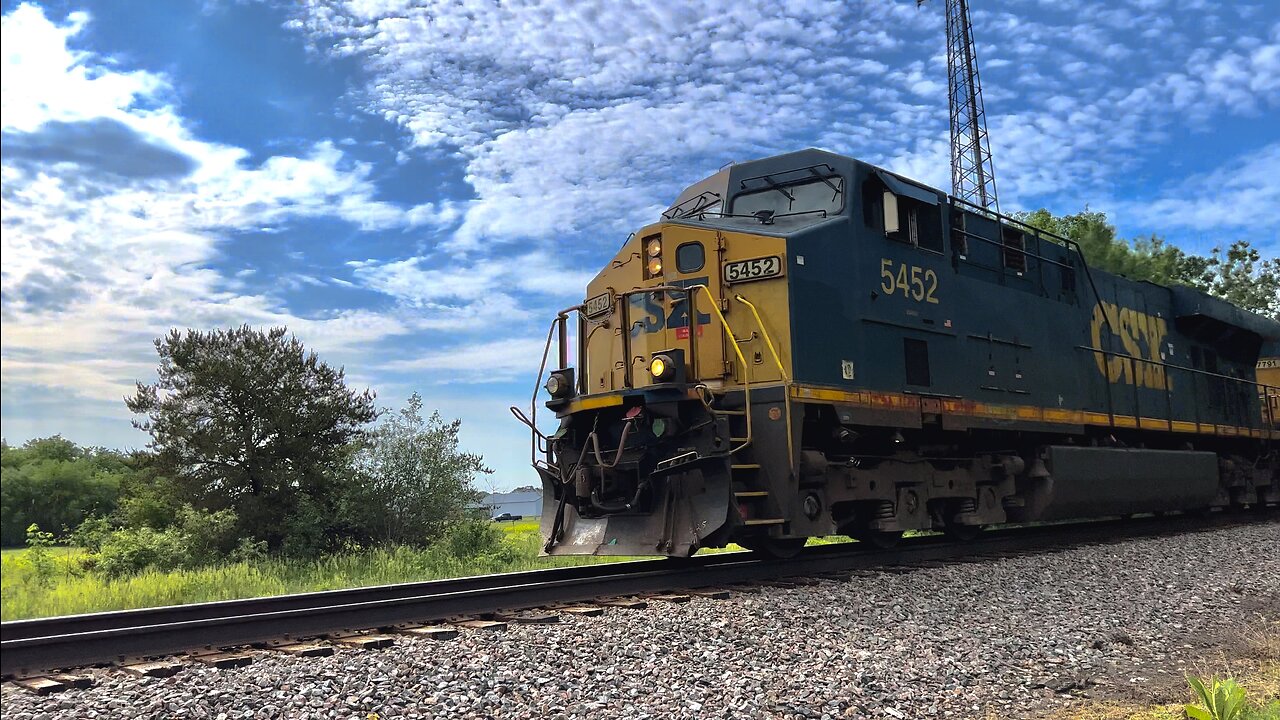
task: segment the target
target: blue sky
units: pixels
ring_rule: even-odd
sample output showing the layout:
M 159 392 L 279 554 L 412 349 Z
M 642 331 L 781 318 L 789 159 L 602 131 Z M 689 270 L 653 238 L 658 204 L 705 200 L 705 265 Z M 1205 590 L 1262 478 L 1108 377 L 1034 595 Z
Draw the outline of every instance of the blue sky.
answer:
M 396 0 L 302 2 L 4 2 L 2 47 L 3 435 L 10 443 L 59 432 L 81 443 L 141 447 L 122 400 L 136 381 L 154 377 L 153 339 L 171 327 L 284 325 L 392 407 L 416 389 L 444 415 L 463 419 L 464 444 L 498 470 L 488 483 L 500 489 L 532 482 L 526 436 L 505 408 L 527 401 L 552 311 L 581 300 L 585 282 L 634 228 L 653 220 L 680 189 L 730 162 L 814 145 L 861 158 L 944 188 L 949 184 L 942 2 L 701 2 L 411 2 Z M 1200 0 L 973 0 L 973 12 L 1002 209 L 1107 210 L 1125 236 L 1154 232 L 1195 253 L 1244 235 L 1272 258 L 1280 251 L 1280 2 L 1211 3 Z

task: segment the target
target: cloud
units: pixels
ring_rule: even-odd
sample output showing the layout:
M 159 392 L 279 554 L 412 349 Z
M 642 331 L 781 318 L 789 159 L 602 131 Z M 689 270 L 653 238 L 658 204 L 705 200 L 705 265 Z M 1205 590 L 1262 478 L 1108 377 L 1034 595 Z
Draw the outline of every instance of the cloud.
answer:
M 481 392 L 495 414 L 541 356 L 543 321 L 581 296 L 587 281 L 629 232 L 655 219 L 680 188 L 728 163 L 814 145 L 870 161 L 943 188 L 949 185 L 943 3 L 801 0 L 781 6 L 761 0 L 714 0 L 696 5 L 637 0 L 422 3 L 393 0 L 312 0 L 290 7 L 289 31 L 304 37 L 318 53 L 347 61 L 327 64 L 353 88 L 335 112 L 353 118 L 351 137 L 300 140 L 258 127 L 263 155 L 201 136 L 201 117 L 185 116 L 177 90 L 194 82 L 89 51 L 93 18 L 80 12 L 52 22 L 37 5 L 22 4 L 4 16 L 2 74 L 3 374 L 8 425 L 19 387 L 55 394 L 62 409 L 83 402 L 121 414 L 120 396 L 154 365 L 148 341 L 172 326 L 287 325 L 332 361 L 349 364 L 353 381 L 401 390 L 421 381 L 468 382 L 468 391 L 441 396 L 463 409 Z M 1024 0 L 974 14 L 997 176 L 1005 209 L 1042 205 L 1069 210 L 1105 203 L 1125 220 L 1196 230 L 1230 227 L 1276 228 L 1276 137 L 1259 130 L 1256 157 L 1242 156 L 1184 182 L 1152 183 L 1146 198 L 1116 192 L 1137 177 L 1163 177 L 1186 147 L 1170 148 L 1169 138 L 1207 137 L 1221 118 L 1269 123 L 1280 100 L 1280 23 L 1269 6 L 1209 5 L 1193 0 L 1121 0 L 1111 3 Z M 417 197 L 390 186 L 424 165 L 435 185 Z M 359 161 L 370 142 L 396 161 L 394 169 Z M 488 431 L 499 419 L 471 409 L 467 420 Z M 302 220 L 318 230 L 312 247 L 297 239 Z M 289 306 L 305 296 L 306 312 Z
M 516 5 L 467 4 L 421 7 L 401 2 L 312 0 L 290 25 L 329 52 L 360 59 L 373 78 L 361 97 L 369 109 L 403 126 L 419 148 L 449 148 L 463 156 L 476 197 L 462 207 L 461 224 L 445 248 L 459 253 L 480 253 L 485 242 L 546 241 L 587 231 L 618 236 L 652 219 L 681 187 L 733 160 L 815 144 L 885 165 L 945 188 L 949 183 L 945 73 L 942 10 L 903 3 L 794 2 L 780 18 L 775 6 L 751 1 L 681 6 L 646 2 L 533 2 Z M 1221 112 L 1248 116 L 1280 101 L 1280 23 L 1228 39 L 1198 38 L 1198 25 L 1227 22 L 1202 10 L 1176 13 L 1158 3 L 1134 0 L 1114 6 L 1044 4 L 1054 12 L 975 11 L 998 179 L 1007 205 L 1055 195 L 1076 199 L 1073 188 L 1105 186 L 1147 158 L 1151 141 L 1180 122 L 1193 123 Z
M 1200 231 L 1217 232 L 1251 228 L 1280 228 L 1280 141 L 1232 159 L 1214 170 L 1189 177 L 1164 187 L 1154 198 L 1137 201 L 1112 201 L 1111 205 L 1118 220 L 1141 224 L 1149 228 L 1183 228 Z M 1276 235 L 1261 233 L 1250 238 L 1258 245 L 1273 252 L 1280 250 Z
M 50 22 L 38 6 L 25 2 L 5 16 L 0 31 L 0 43 L 3 47 L 5 73 L 0 81 L 0 124 L 4 129 L 30 133 L 47 121 L 75 122 L 113 115 L 132 106 L 138 98 L 158 97 L 169 88 L 163 76 L 144 71 L 119 71 L 100 68 L 90 53 L 69 48 L 68 40 L 80 34 L 90 20 L 85 12 L 72 12 L 63 26 Z
M 310 344 L 341 359 L 366 349 L 371 342 L 416 331 L 414 319 L 349 308 L 296 315 L 273 295 L 244 294 L 244 277 L 226 277 L 215 267 L 229 236 L 266 229 L 302 218 L 336 218 L 363 229 L 402 227 L 441 216 L 433 207 L 408 211 L 377 199 L 369 165 L 350 160 L 331 141 L 316 142 L 305 155 L 274 155 L 253 166 L 245 149 L 200 139 L 168 99 L 169 82 L 158 74 L 120 69 L 113 61 L 70 47 L 91 20 L 79 12 L 60 25 L 49 20 L 38 7 L 21 5 L 3 18 L 3 162 L 0 171 L 0 250 L 3 254 L 3 383 L 67 388 L 77 395 L 115 403 L 154 362 L 149 341 L 174 326 L 203 328 L 241 324 L 287 325 Z
M 821 132 L 834 97 L 856 95 L 858 85 L 887 71 L 875 52 L 903 44 L 901 38 L 880 28 L 892 18 L 902 30 L 941 26 L 934 16 L 873 3 L 861 8 L 817 0 L 789 4 L 786 17 L 764 2 L 689 5 L 645 2 L 547 2 L 520 4 L 474 4 L 415 7 L 396 2 L 312 2 L 291 25 L 336 54 L 360 58 L 373 78 L 364 95 L 369 109 L 404 126 L 419 148 L 448 147 L 462 155 L 476 198 L 467 204 L 460 227 L 445 249 L 475 253 L 486 243 L 531 239 L 545 242 L 584 231 L 616 237 L 595 247 L 611 245 L 639 224 L 653 220 L 682 186 L 728 162 L 806 144 Z M 920 62 L 912 86 L 917 92 L 932 89 Z M 869 27 L 850 38 L 839 27 Z M 858 53 L 843 52 L 850 42 L 863 44 Z
M 49 120 L 31 132 L 3 132 L 2 140 L 5 162 L 28 171 L 38 169 L 64 171 L 67 175 L 84 176 L 104 176 L 109 180 L 175 179 L 189 175 L 197 165 L 192 158 L 163 145 L 152 143 L 131 128 L 117 120 L 106 118 L 69 122 Z
M 419 354 L 410 358 L 384 364 L 382 369 L 398 372 L 412 371 L 433 383 L 489 383 L 522 380 L 531 382 L 536 375 L 545 345 L 545 338 L 515 338 L 460 345 Z

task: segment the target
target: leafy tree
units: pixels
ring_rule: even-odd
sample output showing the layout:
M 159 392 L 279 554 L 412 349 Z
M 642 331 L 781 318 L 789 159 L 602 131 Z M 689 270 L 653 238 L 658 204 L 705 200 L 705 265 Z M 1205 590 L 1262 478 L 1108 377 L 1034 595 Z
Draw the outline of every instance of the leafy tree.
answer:
M 132 413 L 147 416 L 134 424 L 151 435 L 158 473 L 168 478 L 177 501 L 204 511 L 234 510 L 240 535 L 266 541 L 273 548 L 300 544 L 311 550 L 331 542 L 344 530 L 335 509 L 349 475 L 351 451 L 364 440 L 364 426 L 378 417 L 371 391 L 358 393 L 346 387 L 344 372 L 321 361 L 283 327 L 262 331 L 246 326 L 225 330 L 172 332 L 154 342 L 160 359 L 157 383 L 138 383 L 136 393 L 125 401 Z
M 27 526 L 35 524 L 54 532 L 76 527 L 89 516 L 110 514 L 116 508 L 121 484 L 131 471 L 124 456 L 112 451 L 99 448 L 83 448 L 60 436 L 30 440 L 18 449 L 5 445 L 0 450 L 0 542 L 7 546 L 24 544 Z
M 1238 240 L 1225 250 L 1215 247 L 1204 272 L 1206 291 L 1225 299 L 1240 307 L 1280 320 L 1280 258 L 1262 259 L 1260 253 L 1245 240 Z
M 460 420 L 445 422 L 437 412 L 424 420 L 422 415 L 423 399 L 415 392 L 399 412 L 385 417 L 371 433 L 369 445 L 357 455 L 357 467 L 365 478 L 363 487 L 350 499 L 364 510 L 363 516 L 372 536 L 379 541 L 425 544 L 438 537 L 451 525 L 462 519 L 466 504 L 475 498 L 474 482 L 476 475 L 491 473 L 479 455 L 462 452 L 459 447 Z
M 1086 210 L 1072 215 L 1056 216 L 1044 208 L 1031 212 L 1015 213 L 1016 218 L 1031 225 L 1069 238 L 1077 242 L 1090 265 L 1131 279 L 1168 285 L 1178 284 L 1196 288 L 1227 300 L 1238 306 L 1280 320 L 1280 259 L 1263 259 L 1247 240 L 1238 240 L 1225 250 L 1216 246 L 1208 257 L 1187 253 L 1154 234 L 1129 241 L 1120 239 L 1104 213 Z

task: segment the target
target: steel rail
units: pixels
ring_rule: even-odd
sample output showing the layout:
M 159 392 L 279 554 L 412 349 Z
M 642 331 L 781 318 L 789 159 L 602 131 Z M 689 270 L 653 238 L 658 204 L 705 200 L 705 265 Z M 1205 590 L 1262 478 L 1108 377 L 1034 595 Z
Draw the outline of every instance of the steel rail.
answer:
M 726 553 L 681 560 L 636 561 L 272 597 L 0 623 L 0 674 L 7 676 L 209 648 L 245 645 L 284 638 L 303 638 L 350 630 L 389 627 L 599 598 L 734 584 L 763 580 L 961 558 L 965 556 L 1040 550 L 1090 542 L 1106 542 L 1219 527 L 1224 523 L 1179 517 L 992 530 L 967 543 L 957 544 L 938 536 L 912 538 L 896 549 L 868 551 L 858 544 L 830 545 L 810 548 L 791 560 L 761 560 L 751 553 Z

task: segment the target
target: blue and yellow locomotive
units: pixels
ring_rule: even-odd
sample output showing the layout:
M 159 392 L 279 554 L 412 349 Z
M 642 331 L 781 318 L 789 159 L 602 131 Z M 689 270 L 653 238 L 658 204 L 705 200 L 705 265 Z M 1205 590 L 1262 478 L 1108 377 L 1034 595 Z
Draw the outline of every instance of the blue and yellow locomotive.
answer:
M 776 555 L 792 554 L 810 537 L 841 533 L 885 545 L 908 529 L 935 529 L 963 538 L 993 524 L 1276 503 L 1280 498 L 1274 443 L 1280 436 L 1274 409 L 1254 374 L 1264 342 L 1280 337 L 1280 325 L 1194 290 L 1129 281 L 1088 267 L 1074 243 L 851 158 L 812 149 L 730 166 L 686 189 L 658 222 L 635 233 L 588 286 L 584 304 L 563 311 L 553 323 L 541 377 L 559 427 L 547 435 L 535 429 L 534 463 L 545 484 L 542 524 L 548 554 L 688 555 L 700 548 L 734 543 Z

